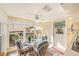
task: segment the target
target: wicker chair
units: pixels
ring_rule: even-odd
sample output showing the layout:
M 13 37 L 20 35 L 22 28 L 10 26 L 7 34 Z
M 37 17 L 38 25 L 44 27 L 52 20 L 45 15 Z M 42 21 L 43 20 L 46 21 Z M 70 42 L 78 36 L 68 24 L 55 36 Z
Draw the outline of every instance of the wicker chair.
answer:
M 29 46 L 25 48 L 23 48 L 21 41 L 17 41 L 16 43 L 19 56 L 26 56 L 27 54 L 31 55 L 29 54 L 33 51 L 33 47 L 29 47 Z
M 21 41 L 18 41 L 16 42 L 18 53 L 21 57 L 22 55 L 25 56 L 26 54 L 25 50 L 26 52 L 26 49 L 22 49 L 22 46 Z
M 47 49 L 49 45 L 47 41 L 43 41 L 45 42 L 40 43 L 37 49 L 37 50 L 36 52 L 34 48 L 33 48 L 30 54 L 32 56 L 45 56 L 47 51 Z

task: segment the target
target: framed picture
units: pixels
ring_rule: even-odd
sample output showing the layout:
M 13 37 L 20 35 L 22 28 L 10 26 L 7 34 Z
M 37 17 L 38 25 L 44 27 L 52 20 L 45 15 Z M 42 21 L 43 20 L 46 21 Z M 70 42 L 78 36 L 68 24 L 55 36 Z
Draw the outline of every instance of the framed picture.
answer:
M 56 32 L 56 34 L 63 34 L 63 29 L 57 29 Z

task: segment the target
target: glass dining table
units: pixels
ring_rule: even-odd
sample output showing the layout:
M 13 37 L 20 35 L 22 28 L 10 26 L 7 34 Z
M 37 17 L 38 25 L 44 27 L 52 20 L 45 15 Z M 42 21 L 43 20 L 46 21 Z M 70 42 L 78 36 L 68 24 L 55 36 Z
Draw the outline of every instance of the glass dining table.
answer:
M 42 41 L 41 40 L 43 39 L 36 39 L 30 42 L 30 43 L 27 41 L 22 43 L 22 49 L 26 51 L 26 52 L 30 52 L 31 48 L 34 48 L 36 51 L 38 46 Z
M 44 41 L 41 39 L 35 39 L 29 43 L 28 41 L 22 43 L 22 46 L 31 46 L 37 48 L 40 43 Z
M 30 43 L 26 41 L 27 42 L 23 42 L 22 44 L 23 48 L 28 47 L 35 47 L 35 42 L 32 42 Z
M 26 54 L 30 53 L 32 50 L 33 52 L 33 48 L 36 52 L 38 47 L 38 45 L 43 41 L 39 41 L 42 39 L 36 39 L 30 42 L 30 43 L 27 41 L 22 43 L 22 49 L 25 50 Z
M 37 39 L 35 40 L 30 43 L 27 41 L 22 43 L 23 49 L 26 49 L 27 55 L 31 50 L 33 48 L 35 48 L 33 49 L 37 51 L 38 45 L 42 42 L 44 42 L 40 40 L 42 39 Z M 50 43 L 48 48 L 51 48 L 52 45 Z

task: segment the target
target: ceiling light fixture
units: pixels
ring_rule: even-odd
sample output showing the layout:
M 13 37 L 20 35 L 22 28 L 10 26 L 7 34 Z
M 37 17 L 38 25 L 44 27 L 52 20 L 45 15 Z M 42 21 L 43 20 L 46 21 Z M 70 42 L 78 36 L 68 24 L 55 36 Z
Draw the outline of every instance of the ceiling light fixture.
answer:
M 64 5 L 64 3 L 60 3 L 60 5 Z
M 36 24 L 37 23 L 40 21 L 36 20 Z
M 43 8 L 43 10 L 48 12 L 51 11 L 51 7 L 49 5 L 45 5 Z
M 40 15 L 35 15 L 36 23 L 40 22 L 38 21 L 39 17 L 39 16 Z

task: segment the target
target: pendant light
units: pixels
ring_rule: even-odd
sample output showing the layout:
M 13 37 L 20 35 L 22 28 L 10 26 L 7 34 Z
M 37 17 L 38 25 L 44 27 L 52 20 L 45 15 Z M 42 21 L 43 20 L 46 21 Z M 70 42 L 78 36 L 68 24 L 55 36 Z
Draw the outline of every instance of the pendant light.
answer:
M 35 15 L 36 23 L 40 22 L 38 21 L 39 19 L 39 15 Z

